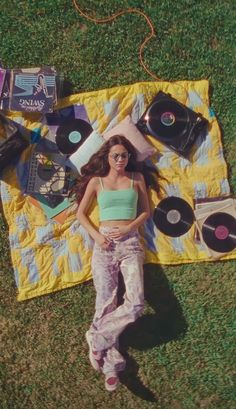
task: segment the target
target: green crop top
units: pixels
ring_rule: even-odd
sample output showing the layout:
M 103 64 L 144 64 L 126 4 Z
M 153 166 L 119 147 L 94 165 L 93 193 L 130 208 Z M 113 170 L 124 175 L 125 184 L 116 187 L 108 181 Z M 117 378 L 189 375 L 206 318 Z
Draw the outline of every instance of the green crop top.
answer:
M 99 217 L 100 221 L 115 220 L 121 220 L 132 219 L 136 218 L 137 212 L 138 193 L 133 186 L 133 175 L 132 173 L 131 187 L 126 189 L 114 190 L 105 190 L 101 178 L 99 178 L 102 189 L 98 194 L 97 198 L 99 209 Z

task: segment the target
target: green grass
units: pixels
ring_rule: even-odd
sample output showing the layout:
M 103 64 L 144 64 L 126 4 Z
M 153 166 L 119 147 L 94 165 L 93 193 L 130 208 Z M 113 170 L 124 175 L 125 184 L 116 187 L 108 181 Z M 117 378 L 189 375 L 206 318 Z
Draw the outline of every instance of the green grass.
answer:
M 150 265 L 145 267 L 145 314 L 121 336 L 121 348 L 127 359 L 127 368 L 122 377 L 122 387 L 113 395 L 104 390 L 103 379 L 92 370 L 88 362 L 87 347 L 84 336 L 93 316 L 95 292 L 91 283 L 21 303 L 16 302 L 16 291 L 10 259 L 7 227 L 4 220 L 0 218 L 0 297 L 1 301 L 0 336 L 0 380 L 1 384 L 0 409 L 42 409 L 113 408 L 142 409 L 149 408 L 172 409 L 231 409 L 236 407 L 234 378 L 235 372 L 233 355 L 234 351 L 233 322 L 235 318 L 234 299 L 235 289 L 234 278 L 236 261 L 205 263 L 171 267 Z M 97 25 L 80 17 L 69 0 L 30 0 L 14 1 L 2 0 L 0 19 L 0 55 L 5 67 L 9 68 L 53 64 L 72 85 L 72 92 L 93 90 L 141 81 L 152 80 L 139 64 L 138 49 L 148 30 L 145 20 L 134 14 L 126 15 L 109 24 Z M 155 26 L 156 36 L 145 48 L 145 62 L 156 75 L 166 80 L 199 79 L 208 78 L 211 85 L 211 104 L 217 114 L 222 130 L 225 157 L 228 164 L 232 192 L 236 193 L 235 126 L 235 31 L 236 5 L 233 0 L 181 0 L 177 1 L 163 0 L 122 0 L 118 2 L 111 0 L 80 0 L 79 5 L 93 15 L 103 17 L 123 8 L 136 7 L 147 13 Z

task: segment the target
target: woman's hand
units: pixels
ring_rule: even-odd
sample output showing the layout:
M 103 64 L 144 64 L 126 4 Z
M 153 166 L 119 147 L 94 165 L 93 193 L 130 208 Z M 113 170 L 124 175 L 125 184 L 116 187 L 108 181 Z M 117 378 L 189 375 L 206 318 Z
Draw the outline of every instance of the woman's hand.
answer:
M 108 237 L 113 240 L 118 240 L 120 239 L 129 233 L 130 233 L 131 230 L 129 225 L 122 225 L 120 226 L 114 227 L 109 233 Z
M 111 239 L 107 236 L 105 236 L 99 233 L 100 234 L 96 237 L 95 241 L 98 245 L 100 247 L 104 250 L 109 249 L 109 248 L 111 244 Z

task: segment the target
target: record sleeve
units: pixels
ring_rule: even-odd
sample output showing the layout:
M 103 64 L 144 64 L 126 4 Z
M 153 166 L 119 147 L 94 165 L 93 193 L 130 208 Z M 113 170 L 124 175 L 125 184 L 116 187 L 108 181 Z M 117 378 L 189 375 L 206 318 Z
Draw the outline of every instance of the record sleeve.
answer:
M 231 251 L 232 241 L 235 239 L 231 236 L 235 236 L 234 229 L 236 217 L 236 202 L 234 198 L 225 199 L 225 203 L 218 202 L 218 207 L 215 202 L 209 206 L 203 207 L 194 211 L 196 221 L 195 222 L 202 244 L 204 244 L 206 250 L 211 257 L 217 259 L 221 258 L 224 254 Z M 231 244 L 227 243 L 230 241 Z M 231 226 L 233 230 L 231 231 Z
M 230 197 L 222 200 L 218 200 L 210 202 L 198 203 L 195 206 L 194 214 L 196 219 L 204 217 L 205 215 L 208 216 L 215 212 L 220 211 L 224 211 L 225 208 L 227 212 L 228 210 L 226 209 L 231 208 L 233 212 L 233 210 L 235 206 L 235 199 L 234 199 Z
M 227 195 L 227 196 L 208 197 L 202 198 L 198 198 L 194 200 L 194 203 L 195 209 L 200 209 L 204 207 L 205 208 L 208 206 L 221 206 L 227 204 L 231 204 L 232 202 L 232 197 L 231 195 Z
M 38 193 L 37 193 L 32 196 L 31 195 L 27 198 L 29 202 L 33 204 L 35 206 L 43 211 L 47 217 L 55 220 L 63 224 L 63 223 L 66 219 L 68 216 L 68 210 L 72 205 L 70 200 L 66 197 L 62 197 L 62 201 L 59 202 L 57 206 L 51 207 L 48 202 L 45 198 L 45 196 Z
M 5 80 L 6 72 L 6 70 L 2 68 L 0 68 L 0 99 L 2 96 L 2 92 Z
M 62 157 L 59 153 L 51 152 L 39 152 L 35 150 L 31 156 L 29 173 L 27 185 L 26 189 L 26 193 L 39 193 L 43 195 L 50 195 L 67 196 L 69 188 L 70 180 L 70 168 L 63 164 Z
M 202 235 L 203 239 L 209 248 L 214 251 L 220 253 L 227 253 L 235 249 L 236 245 L 236 218 L 230 214 L 221 211 L 216 213 L 212 214 L 206 218 L 202 226 Z
M 3 84 L 1 96 L 0 101 L 0 109 L 3 110 L 9 110 L 9 105 L 10 87 L 11 69 L 6 69 L 4 82 Z
M 41 67 L 36 68 L 16 69 L 11 70 L 10 91 L 10 102 L 9 100 L 10 110 L 14 111 L 35 112 L 39 112 L 44 113 L 53 111 L 53 107 L 56 101 L 56 72 L 54 67 Z

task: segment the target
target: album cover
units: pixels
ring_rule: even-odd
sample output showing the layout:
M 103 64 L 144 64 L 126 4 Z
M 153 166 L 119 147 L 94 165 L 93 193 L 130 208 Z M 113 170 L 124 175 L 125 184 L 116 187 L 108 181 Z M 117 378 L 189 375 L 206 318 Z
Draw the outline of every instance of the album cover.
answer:
M 236 210 L 236 208 L 235 199 L 228 197 L 228 198 L 217 200 L 218 198 L 215 201 L 197 203 L 195 204 L 195 208 L 194 213 L 196 218 L 200 218 L 204 216 L 205 215 L 209 215 L 213 212 L 220 211 L 222 211 L 230 206 L 231 207 L 235 207 Z
M 3 110 L 9 110 L 9 105 L 10 87 L 11 69 L 6 69 L 2 90 L 0 101 L 0 109 Z
M 56 72 L 54 67 L 43 67 L 41 68 L 15 69 L 11 70 L 10 91 L 10 110 L 14 111 L 35 112 L 39 112 L 44 113 L 53 111 L 53 107 L 57 101 L 56 94 Z
M 228 196 L 224 196 L 210 197 L 200 198 L 194 199 L 194 203 L 195 209 L 200 209 L 203 207 L 211 206 L 212 205 L 221 206 L 221 204 L 229 203 L 231 203 L 232 199 L 232 195 L 226 195 Z
M 40 152 L 35 150 L 32 155 L 30 161 L 30 165 L 27 185 L 26 189 L 26 193 L 39 193 L 45 195 L 67 196 L 69 188 L 70 180 L 70 168 L 63 164 L 62 156 L 58 153 L 54 152 Z
M 0 68 L 0 97 L 2 96 L 2 92 L 4 84 L 6 72 L 6 70 L 2 68 Z
M 220 258 L 223 255 L 234 250 L 236 246 L 236 203 L 234 199 L 226 199 L 224 203 L 218 202 L 218 206 L 214 203 L 201 208 L 194 211 L 196 221 L 196 225 L 201 240 L 205 245 L 207 251 L 210 256 L 216 259 Z
M 63 197 L 61 202 L 56 206 L 52 208 L 45 199 L 45 196 L 40 194 L 34 194 L 33 196 L 29 196 L 28 198 L 29 202 L 33 204 L 35 206 L 40 209 L 45 213 L 47 217 L 55 220 L 61 224 L 63 224 L 66 219 L 68 216 L 68 208 L 72 206 L 71 202 L 67 197 Z

